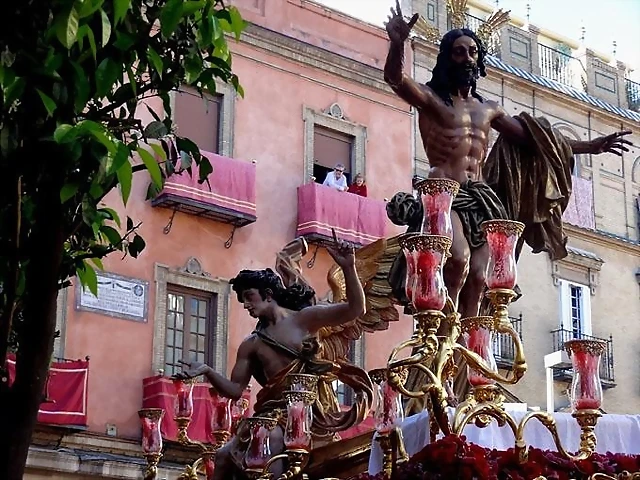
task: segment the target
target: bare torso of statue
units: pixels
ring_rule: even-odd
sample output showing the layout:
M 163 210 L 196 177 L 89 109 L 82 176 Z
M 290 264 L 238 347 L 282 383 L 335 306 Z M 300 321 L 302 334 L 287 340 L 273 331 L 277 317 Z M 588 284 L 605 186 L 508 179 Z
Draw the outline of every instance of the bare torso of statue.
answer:
M 453 100 L 453 106 L 447 106 L 426 86 L 419 87 L 428 91 L 425 93 L 432 98 L 433 108 L 419 111 L 419 128 L 425 150 L 431 167 L 429 176 L 435 178 L 449 178 L 461 183 L 471 180 L 482 180 L 482 166 L 487 153 L 491 127 L 491 123 L 499 112 L 499 106 L 494 102 L 489 101 L 481 102 L 474 97 L 460 98 L 456 96 Z

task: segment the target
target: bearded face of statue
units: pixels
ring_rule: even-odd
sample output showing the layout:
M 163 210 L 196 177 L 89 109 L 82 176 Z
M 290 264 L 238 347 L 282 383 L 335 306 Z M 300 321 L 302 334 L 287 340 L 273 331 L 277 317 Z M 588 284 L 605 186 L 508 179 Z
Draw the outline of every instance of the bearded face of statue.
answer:
M 477 65 L 478 53 L 478 47 L 475 41 L 471 38 L 467 36 L 460 36 L 453 44 L 451 56 L 452 61 L 448 72 L 450 80 L 456 88 L 474 87 L 479 76 L 479 69 Z

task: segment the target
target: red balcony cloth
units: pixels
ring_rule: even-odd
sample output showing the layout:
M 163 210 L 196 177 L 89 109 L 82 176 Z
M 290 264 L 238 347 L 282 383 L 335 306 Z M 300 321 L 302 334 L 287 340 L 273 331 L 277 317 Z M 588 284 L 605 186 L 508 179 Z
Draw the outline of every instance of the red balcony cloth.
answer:
M 566 209 L 563 215 L 563 221 L 576 226 L 593 230 L 595 229 L 595 221 L 593 195 L 592 181 L 575 176 L 572 177 L 573 189 L 572 194 Z
M 50 368 L 48 381 L 45 391 L 48 401 L 43 402 L 40 406 L 37 419 L 42 424 L 87 427 L 88 380 L 89 368 L 89 362 L 84 360 L 64 362 L 53 362 Z M 13 383 L 15 376 L 15 356 L 9 355 L 8 362 L 9 386 Z
M 298 215 L 297 236 L 317 234 L 330 239 L 332 235 L 331 229 L 334 228 L 338 237 L 343 240 L 359 244 L 365 245 L 385 236 L 387 220 L 385 202 L 343 192 L 315 183 L 309 183 L 298 188 Z
M 177 435 L 177 427 L 174 420 L 175 402 L 176 397 L 173 382 L 169 377 L 158 376 L 143 378 L 143 395 L 142 408 L 163 408 L 165 413 L 161 426 L 161 432 L 164 439 L 176 441 Z M 202 442 L 208 442 L 208 436 L 210 432 L 210 428 L 212 409 L 209 391 L 210 385 L 202 383 L 194 386 L 193 393 L 194 413 L 188 429 L 188 434 L 191 439 Z
M 169 177 L 165 183 L 163 193 L 171 194 L 254 216 L 256 216 L 256 165 L 250 162 L 234 159 L 203 151 L 202 154 L 208 158 L 213 168 L 213 172 L 209 177 L 210 188 L 207 182 L 198 184 L 199 170 L 196 164 L 192 164 L 192 175 L 185 171 L 180 174 L 175 174 Z

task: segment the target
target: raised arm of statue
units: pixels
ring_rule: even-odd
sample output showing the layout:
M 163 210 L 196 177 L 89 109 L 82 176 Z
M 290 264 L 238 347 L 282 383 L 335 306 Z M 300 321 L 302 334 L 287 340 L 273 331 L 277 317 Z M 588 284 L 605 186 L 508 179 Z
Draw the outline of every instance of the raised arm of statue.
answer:
M 194 361 L 191 362 L 179 361 L 186 368 L 183 372 L 176 374 L 175 378 L 185 379 L 192 378 L 204 375 L 216 391 L 225 397 L 235 400 L 239 399 L 248 385 L 251 378 L 251 364 L 252 340 L 249 338 L 243 342 L 239 347 L 235 364 L 230 379 L 228 379 L 216 372 L 209 366 L 203 363 Z
M 407 23 L 403 17 L 398 0 L 396 0 L 396 9 L 391 8 L 391 13 L 386 24 L 386 28 L 390 41 L 390 47 L 384 69 L 384 76 L 385 80 L 400 97 L 411 105 L 417 108 L 428 108 L 431 102 L 431 96 L 428 90 L 409 77 L 405 75 L 403 71 L 405 42 L 408 37 L 411 30 L 419 18 L 419 14 L 415 14 Z
M 308 307 L 300 311 L 298 315 L 299 321 L 304 323 L 309 332 L 313 334 L 323 327 L 339 325 L 353 321 L 365 313 L 365 295 L 356 271 L 354 248 L 344 242 L 338 241 L 334 233 L 334 246 L 328 250 L 333 259 L 341 268 L 344 274 L 346 289 L 346 302 Z
M 612 153 L 622 157 L 622 151 L 627 152 L 630 150 L 624 145 L 633 145 L 631 142 L 623 137 L 632 133 L 630 130 L 626 130 L 613 133 L 605 136 L 601 136 L 588 141 L 569 140 L 571 146 L 574 154 L 593 154 Z

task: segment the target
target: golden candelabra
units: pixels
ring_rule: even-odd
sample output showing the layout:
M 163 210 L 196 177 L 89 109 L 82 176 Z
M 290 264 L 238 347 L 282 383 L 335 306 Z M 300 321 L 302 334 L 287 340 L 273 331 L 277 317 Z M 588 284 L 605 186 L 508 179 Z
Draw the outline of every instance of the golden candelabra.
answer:
M 442 269 L 449 254 L 451 230 L 450 215 L 451 202 L 458 190 L 451 180 L 429 179 L 418 184 L 426 214 L 422 230 L 430 234 L 407 234 L 399 240 L 407 263 L 406 294 L 413 308 L 416 328 L 411 338 L 402 342 L 391 351 L 386 369 L 370 372 L 376 383 L 387 382 L 395 392 L 409 398 L 425 398 L 429 415 L 432 441 L 439 431 L 459 435 L 470 422 L 481 428 L 486 427 L 495 419 L 499 426 L 508 425 L 514 433 L 516 451 L 521 462 L 527 461 L 528 449 L 524 440 L 525 427 L 531 419 L 536 419 L 549 430 L 560 453 L 568 459 L 580 460 L 592 456 L 596 445 L 595 426 L 600 416 L 599 407 L 602 395 L 597 366 L 607 344 L 591 340 L 574 340 L 564 343 L 569 355 L 592 359 L 590 372 L 578 371 L 574 361 L 573 398 L 573 415 L 581 429 L 580 450 L 573 456 L 563 448 L 553 416 L 545 412 L 530 412 L 517 423 L 504 408 L 498 384 L 516 384 L 528 370 L 522 342 L 509 320 L 509 305 L 516 296 L 514 289 L 516 282 L 515 245 L 524 228 L 523 223 L 507 220 L 493 220 L 482 223 L 482 228 L 486 235 L 490 254 L 487 271 L 487 296 L 492 308 L 492 315 L 461 319 L 444 286 Z M 447 413 L 448 401 L 445 386 L 455 373 L 453 355 L 457 352 L 468 364 L 472 393 L 456 409 L 451 420 Z M 383 472 L 390 478 L 395 464 L 407 457 L 397 423 L 392 429 L 377 434 L 383 453 Z M 499 374 L 491 349 L 491 337 L 495 334 L 509 335 L 516 348 L 510 375 Z M 411 390 L 407 389 L 406 380 L 410 370 L 417 370 L 427 381 Z M 410 356 L 400 358 L 400 352 L 409 348 L 413 350 Z M 467 346 L 458 342 L 462 334 L 466 337 Z M 386 408 L 396 408 L 386 399 Z M 434 211 L 434 206 L 440 206 L 441 211 Z

